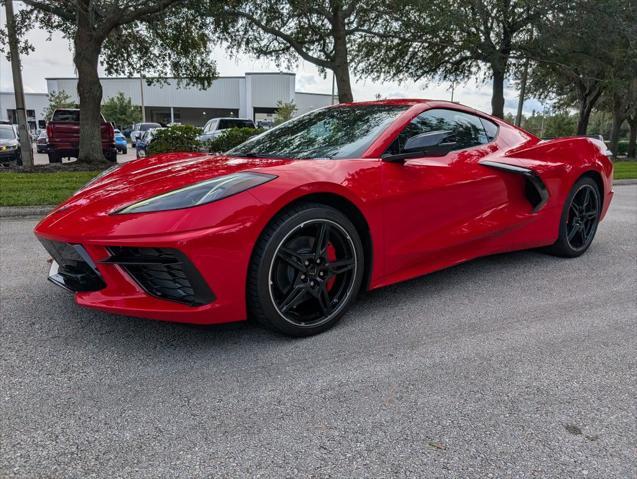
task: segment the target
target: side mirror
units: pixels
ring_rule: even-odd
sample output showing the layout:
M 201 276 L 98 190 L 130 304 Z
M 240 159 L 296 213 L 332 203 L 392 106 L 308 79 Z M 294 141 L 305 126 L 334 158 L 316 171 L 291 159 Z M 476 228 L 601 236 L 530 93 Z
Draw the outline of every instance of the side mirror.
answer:
M 456 139 L 451 131 L 443 130 L 437 130 L 420 134 L 409 138 L 405 143 L 402 153 L 390 155 L 383 155 L 382 160 L 390 162 L 401 162 L 410 158 L 416 158 L 425 156 L 432 157 L 442 157 L 457 147 L 457 143 Z
M 457 144 L 452 132 L 443 130 L 435 131 L 423 133 L 412 137 L 407 140 L 403 149 L 404 153 L 420 153 L 426 156 L 443 156 L 454 149 Z

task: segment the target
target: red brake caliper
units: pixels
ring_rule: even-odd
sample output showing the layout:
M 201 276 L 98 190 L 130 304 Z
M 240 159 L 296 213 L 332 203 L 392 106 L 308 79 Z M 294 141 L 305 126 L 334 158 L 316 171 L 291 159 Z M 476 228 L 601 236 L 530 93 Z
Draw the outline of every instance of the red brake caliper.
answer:
M 328 262 L 331 262 L 336 260 L 336 251 L 332 243 L 330 242 L 329 241 L 327 248 L 327 258 Z M 327 282 L 327 291 L 331 291 L 336 279 L 335 277 L 331 277 Z

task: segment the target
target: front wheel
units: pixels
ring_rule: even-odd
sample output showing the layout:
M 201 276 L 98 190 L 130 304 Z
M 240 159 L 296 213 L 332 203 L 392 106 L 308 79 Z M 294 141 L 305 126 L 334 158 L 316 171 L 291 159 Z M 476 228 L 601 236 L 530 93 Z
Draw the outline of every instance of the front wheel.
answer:
M 364 259 L 362 244 L 356 229 L 349 219 L 336 209 L 321 204 L 306 204 L 294 208 L 277 217 L 265 230 L 255 249 L 251 263 L 247 288 L 249 311 L 260 323 L 275 330 L 291 336 L 309 336 L 329 329 L 340 319 L 355 299 L 363 281 Z
M 583 254 L 590 246 L 596 233 L 601 212 L 601 196 L 596 183 L 590 177 L 583 177 L 575 184 L 564 205 L 560 224 L 558 240 L 547 250 L 552 254 L 563 257 L 577 257 Z

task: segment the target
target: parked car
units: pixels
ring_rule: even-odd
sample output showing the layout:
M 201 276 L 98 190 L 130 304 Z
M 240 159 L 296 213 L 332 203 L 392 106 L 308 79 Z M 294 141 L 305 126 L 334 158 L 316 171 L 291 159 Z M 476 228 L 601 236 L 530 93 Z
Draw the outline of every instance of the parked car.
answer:
M 80 109 L 58 109 L 54 111 L 51 119 L 47 125 L 48 150 L 49 163 L 61 163 L 63 157 L 73 157 L 77 158 L 79 153 L 80 129 Z M 116 162 L 116 150 L 114 140 L 114 130 L 111 124 L 105 121 L 100 114 L 101 122 L 101 138 L 102 148 L 105 158 L 109 161 Z
M 114 134 L 115 146 L 118 152 L 123 153 L 121 154 L 126 154 L 127 152 L 128 143 L 126 138 L 121 132 L 119 129 L 114 129 Z
M 140 158 L 144 157 L 148 155 L 148 149 L 154 138 L 156 131 L 164 129 L 165 128 L 159 127 L 160 128 L 155 128 L 147 130 L 140 139 L 139 138 L 136 144 L 136 157 Z
M 48 139 L 47 134 L 45 129 L 41 130 L 36 140 L 36 151 L 39 153 L 46 153 L 48 148 Z
M 37 225 L 34 231 L 53 258 L 50 280 L 76 292 L 78 304 L 104 311 L 161 320 L 205 324 L 246 320 L 248 315 L 273 330 L 297 337 L 323 332 L 338 322 L 362 289 L 376 289 L 487 255 L 539 247 L 557 256 L 573 258 L 586 253 L 613 198 L 613 166 L 604 143 L 580 136 L 543 142 L 539 138 L 490 115 L 451 102 L 423 100 L 386 100 L 335 105 L 307 113 L 249 140 L 220 156 L 175 154 L 161 160 L 150 158 L 127 163 L 95 179 Z M 516 278 L 536 285 L 541 271 Z M 583 275 L 592 273 L 582 264 Z
M 229 117 L 231 118 L 215 118 L 208 121 L 205 125 L 201 134 L 198 138 L 198 140 L 203 142 L 211 140 L 220 135 L 224 130 L 234 128 L 255 128 L 254 120 L 248 119 L 235 118 Z
M 131 143 L 131 147 L 136 147 L 137 140 L 141 138 L 146 131 L 157 128 L 161 128 L 161 124 L 152 122 L 147 122 L 143 123 L 137 123 L 132 126 L 130 135 Z
M 16 161 L 17 165 L 22 165 L 20 143 L 16 128 L 11 123 L 6 123 L 4 124 L 0 124 L 0 161 L 4 162 L 7 161 Z

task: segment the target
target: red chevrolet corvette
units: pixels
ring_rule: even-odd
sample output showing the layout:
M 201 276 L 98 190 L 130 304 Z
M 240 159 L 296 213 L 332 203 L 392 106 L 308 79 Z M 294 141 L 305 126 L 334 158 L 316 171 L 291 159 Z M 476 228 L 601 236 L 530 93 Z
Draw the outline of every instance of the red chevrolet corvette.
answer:
M 603 142 L 582 137 L 544 141 L 498 119 L 455 103 L 423 100 L 390 100 L 336 105 L 308 113 L 253 138 L 221 156 L 188 153 L 159 155 L 125 163 L 100 175 L 42 220 L 34 231 L 54 260 L 50 280 L 74 292 L 78 304 L 109 312 L 161 320 L 205 324 L 245 320 L 249 316 L 278 331 L 297 336 L 316 334 L 336 324 L 362 289 L 375 289 L 485 255 L 542 246 L 557 256 L 576 257 L 587 251 L 612 199 L 612 165 Z

